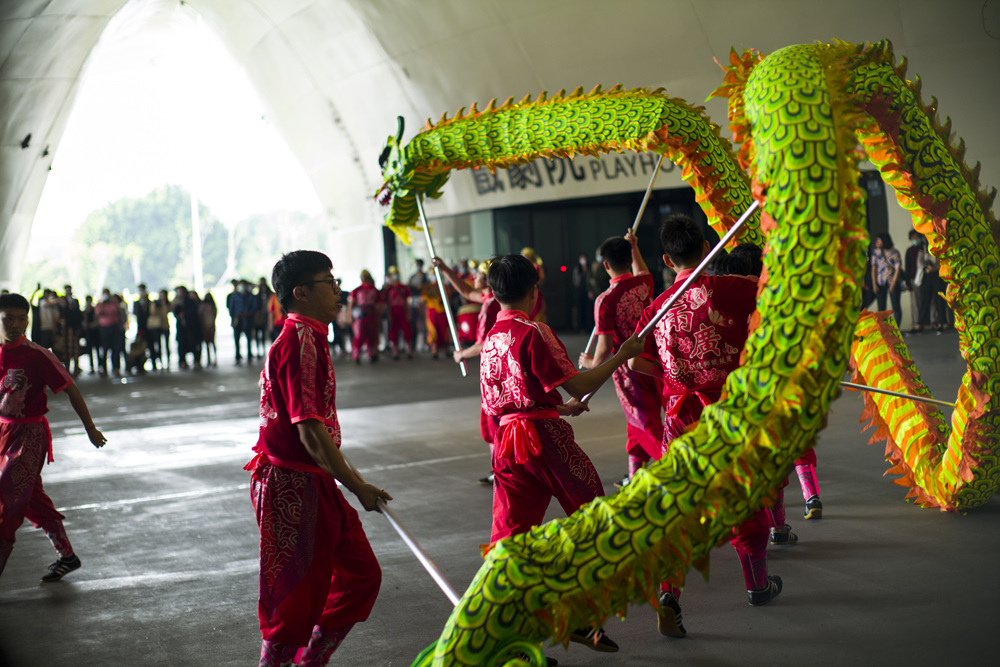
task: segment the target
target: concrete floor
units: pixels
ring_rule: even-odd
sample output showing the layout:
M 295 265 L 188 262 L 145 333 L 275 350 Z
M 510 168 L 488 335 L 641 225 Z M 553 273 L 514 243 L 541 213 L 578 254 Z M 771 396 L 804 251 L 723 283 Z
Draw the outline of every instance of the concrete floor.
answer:
M 93 450 L 64 397 L 53 398 L 50 414 L 57 461 L 44 470 L 45 487 L 66 516 L 69 534 L 84 566 L 55 585 L 37 582 L 55 556 L 42 532 L 24 527 L 0 583 L 0 664 L 37 667 L 72 665 L 255 665 L 260 644 L 256 621 L 257 530 L 248 496 L 248 474 L 241 469 L 256 438 L 259 365 L 235 367 L 224 341 L 220 368 L 111 380 L 84 375 L 79 384 L 109 442 L 104 451 Z M 626 620 L 607 622 L 609 633 L 622 647 L 619 654 L 597 654 L 577 645 L 546 651 L 563 665 L 659 665 L 678 661 L 698 665 L 876 664 L 899 665 L 995 664 L 1000 646 L 996 598 L 1000 590 L 1000 499 L 964 517 L 905 504 L 904 491 L 883 477 L 882 445 L 866 446 L 857 424 L 862 399 L 849 393 L 836 401 L 819 445 L 819 475 L 825 509 L 823 521 L 802 522 L 797 481 L 788 486 L 789 517 L 801 541 L 797 547 L 771 550 L 771 570 L 784 578 L 785 592 L 767 608 L 748 608 L 737 561 L 728 545 L 714 554 L 711 580 L 691 577 L 682 602 L 689 638 L 671 641 L 656 634 L 654 612 L 647 606 L 632 608 Z M 337 361 L 339 410 L 346 454 L 369 480 L 394 494 L 393 509 L 459 591 L 463 590 L 481 564 L 478 548 L 489 536 L 491 492 L 474 481 L 488 471 L 488 451 L 478 436 L 478 380 L 462 377 L 453 363 L 423 357 L 412 361 L 385 360 L 373 366 Z M 406 665 L 439 635 L 451 606 L 380 514 L 364 514 L 365 527 L 385 573 L 382 592 L 369 621 L 356 627 L 335 656 L 334 665 Z M 591 455 L 609 493 L 627 467 L 622 446 L 624 423 L 614 392 L 605 387 L 594 400 L 592 412 L 573 421 L 579 443 Z M 964 368 L 954 333 L 908 339 L 925 379 L 939 397 L 953 399 Z M 571 355 L 583 348 L 584 336 L 566 336 Z

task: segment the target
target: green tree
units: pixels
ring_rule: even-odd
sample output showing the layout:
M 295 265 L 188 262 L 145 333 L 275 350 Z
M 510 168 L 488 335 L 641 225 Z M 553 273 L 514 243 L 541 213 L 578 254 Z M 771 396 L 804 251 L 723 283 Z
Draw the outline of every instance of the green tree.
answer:
M 106 285 L 114 291 L 133 287 L 139 282 L 144 282 L 152 289 L 192 283 L 191 208 L 190 194 L 177 185 L 167 185 L 156 189 L 144 197 L 121 199 L 91 214 L 76 233 L 75 240 L 82 250 L 79 256 L 83 258 L 82 275 L 101 283 L 87 286 L 95 291 Z M 208 283 L 217 278 L 225 270 L 226 230 L 204 205 L 198 205 L 202 237 L 203 273 Z

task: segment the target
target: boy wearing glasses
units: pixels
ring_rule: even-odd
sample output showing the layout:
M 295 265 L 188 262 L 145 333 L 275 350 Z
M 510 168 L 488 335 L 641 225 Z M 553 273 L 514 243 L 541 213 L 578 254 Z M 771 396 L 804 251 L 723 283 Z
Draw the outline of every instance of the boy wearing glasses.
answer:
M 274 267 L 271 282 L 287 317 L 277 338 L 269 350 L 261 376 L 260 437 L 253 450 L 258 454 L 245 468 L 252 471 L 251 494 L 261 534 L 258 616 L 263 640 L 259 665 L 324 665 L 355 623 L 366 620 L 375 602 L 381 583 L 381 571 L 358 517 L 337 486 L 336 480 L 357 496 L 366 511 L 377 510 L 377 500 L 392 500 L 389 494 L 361 480 L 340 453 L 341 435 L 335 407 L 336 384 L 327 340 L 328 328 L 341 309 L 341 295 L 328 257 L 320 252 L 302 250 L 285 254 Z

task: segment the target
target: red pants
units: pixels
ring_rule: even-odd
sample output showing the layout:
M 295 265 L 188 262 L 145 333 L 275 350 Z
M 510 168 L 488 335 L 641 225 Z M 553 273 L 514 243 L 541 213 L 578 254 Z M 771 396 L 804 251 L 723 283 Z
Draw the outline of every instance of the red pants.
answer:
M 50 437 L 45 422 L 30 423 L 0 423 L 0 573 L 2 573 L 8 557 L 13 547 L 16 532 L 26 518 L 35 526 L 43 529 L 61 556 L 71 556 L 73 551 L 63 529 L 62 521 L 65 517 L 57 511 L 42 486 L 41 471 L 49 451 Z
M 253 472 L 251 495 L 261 533 L 260 554 L 260 590 L 258 612 L 263 640 L 305 646 L 309 641 L 315 624 L 326 629 L 337 629 L 366 620 L 378 595 L 381 581 L 381 571 L 355 510 L 348 503 L 330 475 L 297 471 L 272 465 L 264 460 Z
M 632 371 L 625 364 L 616 370 L 612 376 L 617 394 L 625 414 L 627 426 L 627 438 L 626 449 L 630 455 L 646 459 L 653 458 L 658 459 L 662 454 L 663 431 L 662 380 L 651 376 Z
M 352 327 L 353 331 L 352 350 L 352 358 L 355 360 L 359 359 L 362 347 L 367 347 L 367 353 L 369 358 L 373 358 L 378 355 L 379 321 L 377 313 L 372 313 L 353 320 Z
M 785 525 L 785 516 L 783 502 L 783 489 L 788 479 L 776 491 L 777 496 L 772 508 L 759 508 L 752 517 L 739 526 L 734 528 L 731 543 L 737 554 L 743 570 L 747 591 L 766 588 L 768 575 L 766 551 L 772 526 L 781 527 Z M 692 393 L 667 397 L 665 408 L 663 452 L 667 451 L 670 442 L 684 433 L 687 427 L 699 419 L 705 406 L 719 399 L 720 392 Z M 661 590 L 671 590 L 677 597 L 681 591 L 664 581 L 661 585 Z
M 398 353 L 398 342 L 401 334 L 405 347 L 412 354 L 412 330 L 406 312 L 407 306 L 403 305 L 401 306 L 393 306 L 390 313 L 388 335 L 388 343 L 394 355 Z
M 525 464 L 518 464 L 511 458 L 499 458 L 494 451 L 492 466 L 495 478 L 491 542 L 524 532 L 541 523 L 551 498 L 555 497 L 568 515 L 574 512 L 582 505 L 602 495 L 603 489 L 595 468 L 589 458 L 575 442 L 573 430 L 569 423 L 562 419 L 543 419 L 533 422 L 541 443 L 541 454 L 531 457 Z M 503 426 L 498 433 L 498 442 L 504 429 L 511 426 Z

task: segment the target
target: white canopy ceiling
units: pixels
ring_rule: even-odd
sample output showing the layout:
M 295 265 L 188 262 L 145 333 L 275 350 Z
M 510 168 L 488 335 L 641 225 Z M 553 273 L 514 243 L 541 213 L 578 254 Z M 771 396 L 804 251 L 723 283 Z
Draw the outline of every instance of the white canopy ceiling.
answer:
M 374 249 L 382 213 L 370 200 L 381 180 L 376 158 L 398 115 L 406 117 L 409 138 L 430 117 L 495 98 L 601 85 L 663 87 L 671 94 L 699 104 L 722 80 L 714 59 L 725 62 L 731 48 L 769 51 L 791 44 L 836 39 L 857 42 L 891 39 L 898 56 L 910 59 L 909 73 L 921 75 L 925 97 L 937 96 L 942 114 L 952 116 L 955 133 L 967 140 L 969 162 L 981 161 L 983 183 L 1000 184 L 1000 86 L 1000 0 L 619 0 L 184 0 L 0 0 L 0 254 L 0 286 L 16 286 L 38 200 L 91 53 L 106 30 L 140 39 L 144 27 L 177 11 L 196 11 L 242 63 L 278 127 L 307 172 L 330 218 L 349 242 Z M 455 178 L 429 212 L 438 216 L 558 195 L 500 193 L 492 199 L 480 199 L 470 178 Z M 591 194 L 644 187 L 644 179 L 598 185 Z M 725 126 L 725 105 L 716 100 L 706 105 L 713 120 Z

